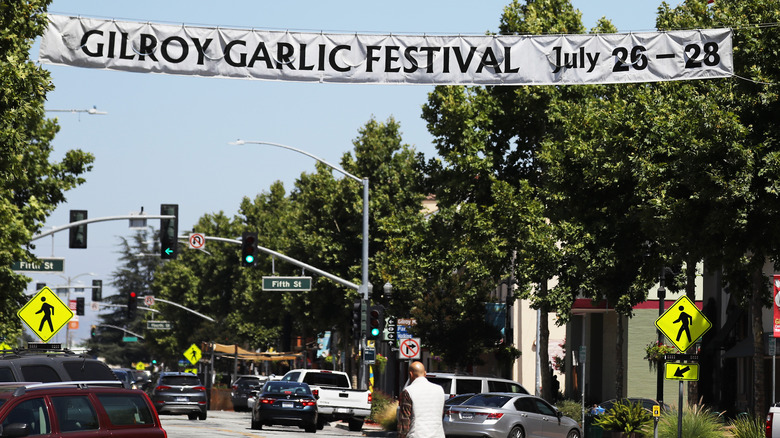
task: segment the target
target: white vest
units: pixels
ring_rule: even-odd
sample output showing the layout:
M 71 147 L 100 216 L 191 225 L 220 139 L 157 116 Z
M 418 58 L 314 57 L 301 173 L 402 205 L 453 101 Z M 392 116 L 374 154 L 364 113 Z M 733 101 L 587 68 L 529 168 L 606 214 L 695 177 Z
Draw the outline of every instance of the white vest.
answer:
M 408 393 L 412 401 L 412 420 L 407 438 L 444 438 L 443 423 L 444 393 L 442 388 L 438 385 L 430 382 L 424 377 L 418 377 L 409 385 L 405 389 Z

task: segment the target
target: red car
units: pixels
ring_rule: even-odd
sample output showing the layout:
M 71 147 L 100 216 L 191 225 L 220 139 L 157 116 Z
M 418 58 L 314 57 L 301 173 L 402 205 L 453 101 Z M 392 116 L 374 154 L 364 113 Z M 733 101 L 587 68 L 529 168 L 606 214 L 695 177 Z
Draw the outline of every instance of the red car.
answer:
M 66 435 L 73 438 L 132 437 L 167 438 L 167 434 L 162 427 L 158 416 L 148 396 L 140 390 L 123 389 L 120 382 L 92 381 L 93 382 L 9 383 L 0 384 L 0 436 L 19 436 L 36 435 L 45 437 Z

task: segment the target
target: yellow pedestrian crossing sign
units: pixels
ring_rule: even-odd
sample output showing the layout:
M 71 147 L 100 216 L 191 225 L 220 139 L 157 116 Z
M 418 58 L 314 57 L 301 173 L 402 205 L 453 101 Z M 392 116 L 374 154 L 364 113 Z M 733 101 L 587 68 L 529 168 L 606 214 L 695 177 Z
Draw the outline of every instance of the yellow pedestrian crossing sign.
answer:
M 19 317 L 43 342 L 47 342 L 63 327 L 73 318 L 74 314 L 72 310 L 60 300 L 58 296 L 48 287 L 44 287 L 20 309 L 17 313 Z
M 655 325 L 680 352 L 684 352 L 700 338 L 705 333 L 711 328 L 712 324 L 706 317 L 687 296 L 683 295 L 667 310 L 655 321 Z
M 198 363 L 202 356 L 202 352 L 200 348 L 193 344 L 185 351 L 184 356 L 189 362 L 194 365 Z

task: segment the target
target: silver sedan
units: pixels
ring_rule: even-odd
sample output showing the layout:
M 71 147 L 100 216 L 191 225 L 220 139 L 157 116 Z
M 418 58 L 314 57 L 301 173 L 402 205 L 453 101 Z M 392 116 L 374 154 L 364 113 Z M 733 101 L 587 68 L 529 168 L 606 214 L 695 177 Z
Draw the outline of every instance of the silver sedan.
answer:
M 526 394 L 506 393 L 484 393 L 475 395 L 459 405 L 445 406 L 443 422 L 445 434 L 449 436 L 485 436 L 495 438 L 579 438 L 583 435 L 577 421 L 563 415 L 555 408 L 540 398 Z

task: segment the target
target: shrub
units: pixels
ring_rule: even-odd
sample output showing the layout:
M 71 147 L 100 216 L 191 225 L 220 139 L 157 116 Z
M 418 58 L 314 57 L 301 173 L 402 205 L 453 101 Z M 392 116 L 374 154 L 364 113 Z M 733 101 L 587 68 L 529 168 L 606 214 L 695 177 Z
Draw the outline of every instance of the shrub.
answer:
M 387 406 L 393 403 L 392 398 L 386 394 L 378 390 L 374 390 L 372 393 L 371 413 L 369 417 L 370 420 L 376 421 L 376 416 L 385 410 Z
M 627 401 L 618 401 L 613 405 L 611 409 L 595 418 L 594 424 L 606 430 L 628 434 L 638 434 L 652 424 L 652 417 L 650 413 L 642 407 L 641 402 L 632 403 Z
M 722 438 L 728 436 L 720 414 L 713 412 L 701 404 L 697 404 L 690 407 L 685 408 L 683 412 L 682 425 L 682 436 L 696 438 Z M 676 438 L 678 425 L 678 411 L 673 409 L 663 412 L 660 418 L 658 426 L 658 438 Z M 652 424 L 645 429 L 644 433 L 652 435 Z
M 580 403 L 576 401 L 572 400 L 560 400 L 556 405 L 559 411 L 560 411 L 566 416 L 578 421 L 579 422 L 582 416 L 582 407 Z
M 765 428 L 765 420 L 760 417 L 756 417 L 745 415 L 741 415 L 731 422 L 731 434 L 736 438 L 764 438 L 766 433 Z
M 380 411 L 374 412 L 372 407 L 372 420 L 381 426 L 386 431 L 397 431 L 397 416 L 398 401 L 392 401 L 385 405 Z

